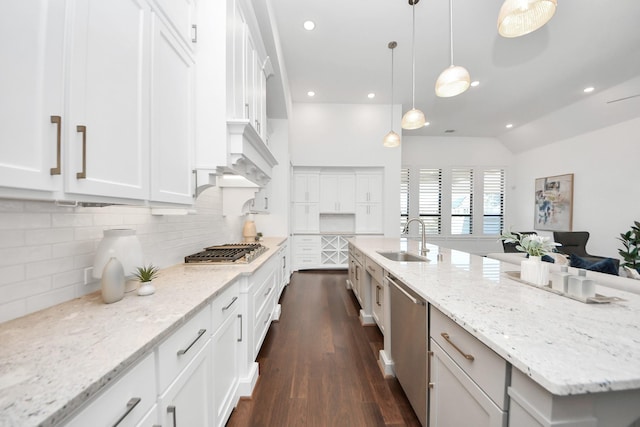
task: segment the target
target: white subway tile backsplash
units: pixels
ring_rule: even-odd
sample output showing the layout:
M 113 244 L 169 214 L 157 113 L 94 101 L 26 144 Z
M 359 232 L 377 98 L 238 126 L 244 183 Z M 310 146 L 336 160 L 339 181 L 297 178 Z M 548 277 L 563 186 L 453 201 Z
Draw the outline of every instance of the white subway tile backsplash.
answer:
M 211 245 L 239 241 L 244 217 L 221 217 L 221 191 L 215 187 L 200 195 L 194 208 L 197 213 L 183 216 L 166 216 L 150 215 L 150 208 L 117 206 L 101 207 L 63 207 L 51 202 L 11 200 L 0 200 L 0 321 L 5 321 L 98 290 L 100 286 L 99 280 L 90 279 L 90 284 L 84 286 L 84 270 L 93 265 L 95 250 L 103 235 L 103 230 L 115 228 L 134 228 L 143 248 L 144 262 L 152 262 L 162 268 L 178 263 L 182 263 L 185 256 Z
M 74 228 L 47 228 L 45 229 L 31 229 L 25 231 L 25 244 L 29 246 L 74 241 Z

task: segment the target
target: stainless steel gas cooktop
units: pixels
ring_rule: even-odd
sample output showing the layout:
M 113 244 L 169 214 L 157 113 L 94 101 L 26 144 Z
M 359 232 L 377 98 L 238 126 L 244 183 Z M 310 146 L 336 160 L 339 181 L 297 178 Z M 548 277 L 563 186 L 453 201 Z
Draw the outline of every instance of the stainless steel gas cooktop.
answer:
M 226 244 L 204 248 L 205 250 L 185 257 L 185 263 L 206 263 L 233 264 L 248 263 L 252 261 L 268 249 L 259 243 L 237 243 L 235 244 Z

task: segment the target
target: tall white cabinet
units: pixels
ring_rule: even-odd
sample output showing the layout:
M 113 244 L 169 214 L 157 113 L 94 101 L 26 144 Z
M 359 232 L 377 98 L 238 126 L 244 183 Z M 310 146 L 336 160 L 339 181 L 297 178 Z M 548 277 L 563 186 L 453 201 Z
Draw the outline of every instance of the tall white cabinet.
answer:
M 294 235 L 293 244 L 293 264 L 295 269 L 324 268 L 345 268 L 348 263 L 348 248 L 346 239 L 357 234 L 383 235 L 383 168 L 322 168 L 294 167 L 292 186 L 292 203 L 291 207 L 293 222 L 292 231 Z

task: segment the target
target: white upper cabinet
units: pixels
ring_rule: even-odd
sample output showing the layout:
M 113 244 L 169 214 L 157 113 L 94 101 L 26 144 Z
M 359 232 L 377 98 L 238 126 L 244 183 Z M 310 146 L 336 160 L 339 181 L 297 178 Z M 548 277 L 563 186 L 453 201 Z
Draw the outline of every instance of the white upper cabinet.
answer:
M 194 122 L 195 108 L 194 99 L 195 77 L 195 59 L 160 14 L 152 13 L 152 82 L 151 109 L 151 201 L 185 204 L 192 204 L 194 199 L 194 189 L 195 181 L 193 176 Z
M 322 173 L 320 179 L 320 213 L 355 213 L 355 177 L 353 173 L 337 174 L 328 174 Z
M 383 176 L 382 173 L 358 173 L 356 180 L 356 201 L 359 203 L 382 203 Z
M 68 82 L 69 92 L 67 121 L 64 127 L 68 139 L 65 190 L 72 193 L 144 200 L 148 198 L 149 190 L 149 59 L 148 24 L 149 6 L 143 0 L 120 0 L 105 2 L 101 0 L 85 0 L 74 3 Z
M 318 172 L 295 172 L 293 178 L 293 202 L 304 203 L 318 203 L 320 198 L 320 176 Z
M 191 51 L 195 51 L 197 39 L 196 6 L 195 0 L 152 0 L 155 5 L 157 5 L 157 9 L 166 17 L 169 24 L 178 36 L 181 43 Z
M 0 15 L 0 56 L 3 60 L 0 82 L 0 114 L 2 121 L 0 128 L 0 187 L 6 187 L 51 191 L 62 189 L 61 168 L 61 122 L 64 118 L 63 91 L 63 61 L 65 5 L 65 0 L 36 0 L 25 2 L 6 2 Z

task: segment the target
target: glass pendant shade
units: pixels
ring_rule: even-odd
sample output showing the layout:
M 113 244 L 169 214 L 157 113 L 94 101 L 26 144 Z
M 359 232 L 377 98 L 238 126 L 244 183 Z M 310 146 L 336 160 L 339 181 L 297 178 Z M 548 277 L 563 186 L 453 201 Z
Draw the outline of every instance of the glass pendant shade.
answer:
M 437 96 L 442 97 L 452 97 L 460 94 L 467 90 L 470 86 L 470 76 L 468 71 L 464 67 L 452 65 L 441 73 L 436 81 L 435 90 Z
M 402 119 L 402 128 L 409 130 L 418 129 L 425 126 L 426 121 L 424 113 L 417 109 L 413 108 L 406 112 Z
M 388 148 L 398 147 L 400 144 L 400 136 L 396 133 L 394 131 L 390 131 L 389 133 L 384 136 L 383 143 L 384 147 L 390 147 Z
M 511 38 L 524 35 L 534 31 L 546 24 L 553 16 L 557 7 L 557 0 L 505 0 L 500 10 L 497 24 L 499 34 L 504 37 Z

